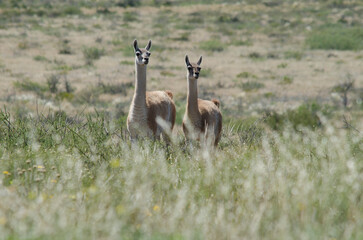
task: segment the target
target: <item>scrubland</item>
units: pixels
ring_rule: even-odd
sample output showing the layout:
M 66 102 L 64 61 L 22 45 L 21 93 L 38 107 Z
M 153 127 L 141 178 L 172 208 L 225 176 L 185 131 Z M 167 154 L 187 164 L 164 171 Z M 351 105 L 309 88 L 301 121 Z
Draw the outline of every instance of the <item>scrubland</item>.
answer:
M 361 1 L 219 1 L 205 0 L 198 3 L 191 1 L 22 1 L 0 1 L 0 239 L 299 239 L 363 239 L 363 70 L 362 66 L 363 52 L 363 5 Z M 134 60 L 132 42 L 136 37 L 142 46 L 151 38 L 153 43 L 148 71 L 148 89 L 168 89 L 173 91 L 177 110 L 177 120 L 170 145 L 145 139 L 133 144 L 129 140 L 125 122 L 127 111 L 134 89 Z M 202 99 L 219 98 L 224 119 L 223 135 L 218 148 L 211 149 L 195 143 L 185 144 L 180 125 L 184 114 L 186 97 L 186 69 L 184 63 L 185 53 L 192 59 L 204 55 L 198 93 Z

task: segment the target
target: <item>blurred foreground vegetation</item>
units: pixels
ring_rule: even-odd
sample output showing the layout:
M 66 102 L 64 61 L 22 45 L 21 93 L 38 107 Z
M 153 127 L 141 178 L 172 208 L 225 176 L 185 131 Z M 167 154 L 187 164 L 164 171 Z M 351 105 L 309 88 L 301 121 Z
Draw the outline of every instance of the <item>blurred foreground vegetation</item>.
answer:
M 16 116 L 3 109 L 0 113 L 0 239 L 7 239 L 101 239 L 212 239 L 259 238 L 278 239 L 291 237 L 309 239 L 314 238 L 361 239 L 363 235 L 363 189 L 363 133 L 352 125 L 328 120 L 326 111 L 313 103 L 302 106 L 285 114 L 268 114 L 261 119 L 226 120 L 220 147 L 216 150 L 190 145 L 186 146 L 181 133 L 175 133 L 172 144 L 168 147 L 162 142 L 150 142 L 146 140 L 132 144 L 128 139 L 123 118 L 118 119 L 103 113 L 69 116 L 62 112 L 51 113 L 46 116 Z

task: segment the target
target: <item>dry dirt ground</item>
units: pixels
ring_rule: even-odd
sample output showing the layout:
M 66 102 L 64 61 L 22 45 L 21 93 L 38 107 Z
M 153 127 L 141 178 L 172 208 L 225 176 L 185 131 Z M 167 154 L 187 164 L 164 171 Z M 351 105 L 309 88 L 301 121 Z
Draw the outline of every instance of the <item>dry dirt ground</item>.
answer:
M 184 60 L 185 53 L 195 62 L 203 54 L 202 69 L 206 74 L 199 79 L 200 93 L 202 97 L 220 99 L 225 112 L 233 114 L 237 112 L 241 116 L 264 109 L 274 109 L 279 111 L 296 106 L 308 100 L 324 102 L 338 101 L 330 91 L 334 86 L 345 81 L 349 74 L 355 81 L 355 88 L 363 88 L 363 51 L 310 50 L 304 39 L 322 20 L 315 16 L 314 12 L 297 16 L 291 15 L 289 11 L 309 8 L 318 10 L 320 5 L 311 3 L 311 5 L 281 5 L 274 8 L 262 4 L 248 5 L 198 5 L 188 6 L 124 8 L 109 9 L 113 13 L 108 15 L 96 14 L 96 9 L 82 9 L 83 16 L 73 15 L 55 18 L 24 15 L 8 20 L 0 30 L 0 105 L 4 106 L 46 111 L 50 109 L 60 109 L 70 113 L 92 111 L 96 108 L 106 109 L 111 112 L 126 112 L 133 93 L 133 88 L 125 86 L 126 93 L 122 94 L 101 93 L 93 94 L 101 83 L 119 87 L 121 83 L 134 83 L 134 58 L 132 54 L 132 40 L 137 38 L 141 46 L 146 44 L 148 39 L 153 40 L 152 54 L 149 65 L 147 86 L 148 90 L 171 89 L 181 108 L 185 104 L 186 88 L 186 70 Z M 61 100 L 53 94 L 46 93 L 43 97 L 18 87 L 17 83 L 25 81 L 37 82 L 45 86 L 50 74 L 59 75 L 61 84 L 57 87 L 63 90 L 64 78 L 68 80 L 74 90 L 72 97 Z M 105 50 L 104 55 L 99 59 L 93 61 L 93 65 L 87 65 L 83 52 L 89 46 Z M 217 40 L 223 44 L 223 50 L 203 50 L 200 43 L 210 40 Z M 336 22 L 345 9 L 328 9 L 326 15 L 326 21 Z M 249 91 L 240 86 L 245 82 L 262 83 L 258 88 Z M 239 16 L 239 22 L 224 23 L 224 16 Z M 68 48 L 72 54 L 61 54 L 63 48 Z M 291 26 L 298 19 L 299 27 Z M 84 101 L 74 101 L 81 95 Z M 272 21 L 277 23 L 274 27 L 270 27 Z M 356 10 L 361 12 L 362 6 Z

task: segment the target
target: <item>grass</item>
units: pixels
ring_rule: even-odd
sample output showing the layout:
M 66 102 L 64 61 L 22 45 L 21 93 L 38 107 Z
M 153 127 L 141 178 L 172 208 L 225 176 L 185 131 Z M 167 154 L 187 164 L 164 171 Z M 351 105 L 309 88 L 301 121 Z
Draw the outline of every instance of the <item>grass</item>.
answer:
M 29 79 L 25 79 L 27 80 L 19 81 L 15 82 L 14 85 L 17 88 L 24 91 L 30 91 L 35 93 L 40 96 L 41 96 L 48 90 L 47 86 L 41 84 L 30 80 Z
M 250 80 L 246 82 L 242 82 L 238 84 L 243 90 L 248 92 L 251 91 L 257 90 L 266 86 L 264 84 L 257 81 L 252 81 Z
M 217 40 L 207 40 L 209 41 L 205 41 L 201 42 L 199 46 L 202 50 L 214 52 L 220 52 L 224 50 L 224 45 L 221 41 Z
M 87 65 L 92 65 L 94 60 L 98 60 L 99 59 L 104 55 L 105 55 L 105 51 L 102 47 L 102 49 L 95 47 L 84 47 L 82 51 Z
M 127 11 L 123 13 L 123 21 L 127 23 L 128 22 L 134 22 L 138 20 L 138 13 L 133 11 Z
M 351 27 L 339 24 L 332 25 L 327 25 L 320 28 L 316 29 L 311 33 L 307 36 L 306 43 L 311 49 L 323 49 L 328 50 L 332 49 L 337 50 L 358 50 L 363 49 L 363 29 L 360 27 Z
M 279 84 L 284 85 L 292 84 L 293 82 L 293 78 L 289 76 L 284 76 L 283 78 L 279 83 Z
M 286 51 L 284 54 L 285 58 L 288 59 L 292 59 L 301 60 L 303 56 L 303 53 L 299 51 Z
M 33 58 L 35 61 L 44 62 L 51 62 L 49 59 L 44 56 L 38 55 Z
M 161 143 L 144 141 L 131 145 L 124 133 L 125 118 L 113 119 L 104 114 L 68 116 L 61 111 L 45 116 L 19 118 L 4 110 L 0 114 L 0 182 L 1 204 L 6 207 L 0 208 L 0 237 L 6 239 L 66 239 L 120 239 L 237 239 L 242 236 L 251 239 L 280 239 L 286 236 L 292 237 L 311 236 L 315 238 L 356 239 L 362 238 L 362 180 L 360 172 L 363 167 L 361 159 L 363 152 L 359 147 L 363 142 L 363 136 L 325 123 L 325 127 L 313 130 L 307 128 L 297 131 L 288 127 L 277 132 L 265 131 L 261 125 L 265 120 L 252 119 L 238 122 L 225 123 L 221 149 L 210 151 L 202 148 L 184 147 L 181 135 L 177 136 L 173 145 L 166 149 Z
M 116 84 L 99 82 L 98 86 L 100 89 L 101 87 L 102 93 L 115 94 L 121 94 L 126 96 L 127 94 L 128 89 L 133 88 L 134 86 L 133 82 L 122 83 L 118 83 Z
M 212 77 L 213 75 L 212 69 L 210 68 L 202 68 L 202 70 L 200 72 L 200 77 L 204 78 L 205 77 Z
M 352 13 L 347 19 L 353 23 L 361 16 L 360 2 L 343 1 L 346 9 L 321 9 L 321 6 L 331 6 L 333 1 L 294 4 L 290 1 L 259 2 L 248 0 L 239 5 L 232 1 L 212 0 L 194 1 L 136 1 L 139 5 L 150 4 L 144 8 L 119 9 L 117 5 L 127 7 L 134 2 L 129 0 L 105 1 L 73 1 L 73 5 L 84 13 L 78 16 L 50 19 L 60 3 L 67 5 L 66 1 L 6 1 L 1 2 L 0 23 L 7 27 L 0 39 L 10 47 L 2 56 L 0 69 L 5 82 L 19 80 L 0 99 L 7 109 L 0 107 L 0 239 L 269 239 L 363 239 L 363 218 L 362 163 L 363 153 L 362 117 L 363 103 L 358 78 L 356 90 L 349 94 L 350 107 L 345 109 L 335 104 L 334 109 L 311 102 L 286 111 L 280 108 L 290 107 L 292 102 L 302 102 L 301 96 L 285 94 L 286 87 L 277 85 L 291 69 L 287 69 L 302 56 L 300 65 L 312 65 L 311 73 L 315 75 L 324 73 L 315 71 L 316 59 L 304 55 L 303 48 L 293 48 L 303 37 L 305 27 L 334 19 L 336 15 Z M 136 38 L 145 45 L 150 34 L 153 40 L 152 57 L 147 76 L 150 90 L 159 85 L 158 73 L 162 72 L 180 82 L 182 93 L 174 92 L 177 115 L 172 144 L 168 147 L 162 142 L 145 139 L 131 143 L 126 129 L 127 113 L 131 98 L 133 84 L 119 82 L 126 79 L 133 81 L 134 77 L 132 40 Z M 185 142 L 181 125 L 186 106 L 184 53 L 189 52 L 196 54 L 217 52 L 210 42 L 205 50 L 199 48 L 200 40 L 214 39 L 222 49 L 216 60 L 203 65 L 199 95 L 208 99 L 219 96 L 223 115 L 223 137 L 216 151 Z M 103 55 L 103 46 L 111 55 L 100 69 L 81 66 L 83 44 L 85 39 L 99 50 L 96 55 L 83 56 L 93 62 Z M 43 83 L 23 79 L 34 74 L 15 64 L 34 64 L 39 68 L 35 77 L 43 77 Z M 58 44 L 63 39 L 70 39 L 71 55 L 57 55 L 67 47 Z M 45 77 L 58 73 L 62 77 L 48 87 Z M 266 59 L 266 64 L 256 62 L 250 66 L 243 64 L 251 60 L 240 56 L 249 56 L 253 60 Z M 329 101 L 330 88 L 324 90 L 318 100 Z M 330 60 L 348 64 L 349 60 L 338 54 Z M 114 14 L 103 15 L 95 14 L 96 9 L 111 10 Z M 124 16 L 125 11 L 138 13 L 135 21 Z M 295 35 L 297 28 L 291 25 L 300 19 L 303 23 L 300 32 Z M 341 114 L 345 114 L 348 120 L 353 119 L 352 126 L 343 122 Z M 159 12 L 167 16 L 154 23 L 154 18 Z M 274 79 L 261 90 L 262 79 Z M 22 91 L 29 91 L 46 97 L 28 98 L 29 92 Z M 319 51 L 318 59 L 327 57 L 329 52 Z M 271 111 L 262 116 L 267 107 L 276 108 L 278 112 Z M 158 9 L 149 5 L 177 5 Z M 352 61 L 362 53 L 348 53 Z M 28 9 L 38 10 L 36 14 L 24 14 Z M 16 45 L 20 42 L 26 43 L 23 51 Z M 245 87 L 249 93 L 242 92 L 242 82 L 247 82 Z M 97 75 L 106 80 L 97 85 Z M 7 15 L 6 11 L 15 8 L 14 15 Z M 286 76 L 287 84 L 297 80 Z M 177 8 L 188 3 L 199 5 Z M 192 30 L 174 32 L 176 28 Z M 49 90 L 51 86 L 56 87 L 52 95 Z M 85 86 L 84 79 L 93 84 Z M 51 109 L 65 109 L 67 113 Z M 51 60 L 41 56 L 53 56 Z M 247 47 L 254 42 L 255 48 Z M 281 4 L 276 7 L 266 4 Z M 212 2 L 214 6 L 203 6 Z M 230 82 L 236 78 L 235 86 Z M 292 23 L 284 28 L 286 22 Z
M 236 77 L 239 78 L 257 78 L 257 76 L 251 73 L 247 72 L 243 72 L 239 73 Z
M 289 110 L 284 113 L 280 114 L 275 112 L 269 113 L 270 117 L 266 121 L 267 125 L 272 129 L 281 131 L 287 124 L 291 124 L 292 127 L 296 130 L 300 129 L 301 127 L 305 128 L 314 129 L 322 127 L 322 119 L 332 114 L 331 113 L 331 108 L 327 106 L 321 106 L 315 102 L 303 104 L 297 108 Z

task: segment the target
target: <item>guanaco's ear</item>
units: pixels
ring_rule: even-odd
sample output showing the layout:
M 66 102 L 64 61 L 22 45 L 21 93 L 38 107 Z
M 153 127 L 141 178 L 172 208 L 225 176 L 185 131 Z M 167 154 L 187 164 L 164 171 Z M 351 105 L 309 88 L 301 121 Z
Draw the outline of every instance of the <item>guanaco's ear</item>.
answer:
M 137 40 L 135 39 L 133 43 L 134 50 L 135 52 L 139 49 L 138 46 Z
M 152 43 L 150 39 L 146 47 L 144 48 L 148 51 L 149 51 L 151 47 L 151 43 Z
M 202 56 L 201 56 L 197 63 L 197 64 L 199 67 L 202 61 Z
M 189 61 L 188 54 L 187 56 L 186 54 L 185 59 L 186 66 L 190 66 L 191 65 Z

